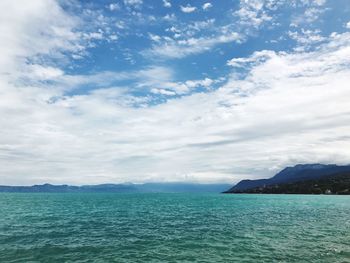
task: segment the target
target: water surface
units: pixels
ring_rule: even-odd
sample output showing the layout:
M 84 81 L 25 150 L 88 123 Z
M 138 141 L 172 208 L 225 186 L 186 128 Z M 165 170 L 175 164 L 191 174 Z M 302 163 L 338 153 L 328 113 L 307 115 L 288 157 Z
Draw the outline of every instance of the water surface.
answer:
M 27 194 L 0 193 L 0 262 L 350 262 L 350 196 L 278 195 L 233 195 L 211 194 L 53 194 L 31 193 Z

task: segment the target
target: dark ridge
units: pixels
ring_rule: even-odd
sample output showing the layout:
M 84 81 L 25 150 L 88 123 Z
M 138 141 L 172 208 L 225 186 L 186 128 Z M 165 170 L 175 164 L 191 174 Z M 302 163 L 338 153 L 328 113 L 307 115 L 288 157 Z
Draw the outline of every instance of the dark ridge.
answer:
M 236 185 L 232 187 L 224 193 L 239 193 L 248 192 L 252 189 L 263 188 L 274 185 L 280 185 L 289 183 L 293 183 L 310 180 L 317 180 L 325 177 L 342 173 L 350 172 L 350 165 L 340 166 L 333 164 L 323 165 L 325 164 L 299 164 L 293 167 L 287 167 L 281 171 L 271 178 L 267 179 L 251 180 L 242 180 Z
M 346 195 L 350 195 L 350 172 L 345 172 L 343 173 L 335 174 L 322 177 L 318 179 L 312 179 L 295 182 L 270 185 L 262 187 L 258 187 L 242 191 L 237 191 L 234 193 L 241 193 L 264 194 L 329 194 Z

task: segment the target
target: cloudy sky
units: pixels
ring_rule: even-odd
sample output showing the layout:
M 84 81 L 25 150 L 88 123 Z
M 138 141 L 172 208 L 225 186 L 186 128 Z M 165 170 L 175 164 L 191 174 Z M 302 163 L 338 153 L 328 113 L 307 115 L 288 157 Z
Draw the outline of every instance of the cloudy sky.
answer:
M 98 1 L 54 0 L 0 0 L 0 184 L 23 185 L 48 182 L 73 184 L 165 181 L 210 182 L 235 182 L 244 178 L 261 178 L 269 176 L 285 166 L 300 163 L 350 163 L 350 0 L 228 0 L 222 1 L 204 0 L 102 0 Z

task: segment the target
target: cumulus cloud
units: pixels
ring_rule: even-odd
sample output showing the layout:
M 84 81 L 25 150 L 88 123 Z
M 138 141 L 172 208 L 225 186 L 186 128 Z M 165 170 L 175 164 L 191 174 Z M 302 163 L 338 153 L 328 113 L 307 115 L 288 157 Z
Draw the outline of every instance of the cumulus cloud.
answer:
M 176 95 L 176 92 L 170 90 L 157 88 L 152 88 L 151 91 L 151 93 L 155 94 L 159 94 L 168 96 L 172 96 Z
M 111 11 L 119 10 L 120 8 L 119 4 L 117 3 L 112 3 L 108 6 L 110 10 Z
M 209 10 L 213 5 L 212 4 L 208 2 L 209 3 L 205 3 L 202 5 L 202 9 L 205 10 Z
M 268 50 L 264 50 L 260 51 L 257 51 L 253 53 L 250 57 L 238 58 L 234 58 L 228 61 L 227 64 L 228 65 L 234 67 L 239 67 L 243 68 L 247 67 L 248 64 L 253 64 L 251 65 L 255 66 L 269 59 L 270 59 L 274 56 L 276 56 L 276 54 L 274 51 Z
M 269 8 L 265 8 L 265 2 L 260 0 L 248 1 L 241 0 L 240 3 L 240 9 L 234 12 L 234 15 L 238 17 L 239 19 L 239 24 L 246 26 L 255 28 L 259 28 L 262 24 L 273 19 L 272 18 L 268 13 Z
M 48 66 L 45 66 L 34 64 L 33 65 L 29 65 L 27 69 L 28 69 L 28 77 L 33 77 L 34 75 L 36 79 L 40 80 L 44 80 L 55 79 L 59 77 L 64 75 L 64 73 L 61 69 Z
M 143 0 L 124 0 L 124 4 L 128 6 L 135 6 L 137 7 L 143 4 Z
M 350 21 L 346 23 L 345 27 L 348 29 L 350 29 Z
M 185 6 L 180 6 L 181 11 L 185 13 L 191 13 L 195 11 L 196 11 L 197 8 L 193 6 L 189 5 Z
M 305 50 L 309 49 L 322 42 L 326 41 L 327 38 L 323 36 L 322 35 L 320 30 L 306 30 L 302 28 L 300 32 L 296 31 L 289 31 L 288 34 L 289 37 L 297 42 L 299 44 L 293 49 L 298 50 Z
M 292 20 L 292 24 L 296 26 L 309 24 L 319 19 L 319 18 L 324 12 L 328 10 L 328 9 L 323 6 L 326 4 L 326 1 L 320 0 L 317 0 L 313 1 L 302 1 L 301 3 L 304 5 L 305 9 L 303 13 L 301 14 L 295 15 L 293 19 Z
M 177 20 L 177 18 L 175 14 L 166 14 L 163 18 L 163 20 L 168 21 L 169 21 L 173 22 Z
M 29 57 L 33 57 L 39 53 L 42 55 L 49 55 L 52 57 L 59 57 L 63 51 L 68 51 L 77 53 L 82 52 L 84 48 L 81 44 L 79 39 L 80 35 L 72 30 L 78 25 L 78 20 L 67 15 L 55 1 L 46 1 L 36 0 L 24 5 L 19 4 L 17 5 L 11 1 L 5 0 L 0 3 L 1 12 L 0 21 L 1 28 L 0 33 L 0 38 L 2 42 L 0 49 L 2 56 L 0 64 L 0 72 L 5 73 L 10 71 L 17 72 L 14 67 L 21 65 L 25 65 L 24 61 Z M 44 27 L 39 25 L 50 25 L 50 27 Z M 41 39 L 41 41 L 36 40 Z
M 149 50 L 143 52 L 144 55 L 150 57 L 172 58 L 173 59 L 178 58 L 182 58 L 189 55 L 201 53 L 206 51 L 210 51 L 213 47 L 219 44 L 234 42 L 241 42 L 243 37 L 239 34 L 235 32 L 231 32 L 226 34 L 225 34 L 210 38 L 210 37 L 189 38 L 187 39 L 176 40 L 169 38 L 164 38 L 162 42 L 157 43 Z
M 164 7 L 169 8 L 172 6 L 170 1 L 168 0 L 163 0 L 163 3 Z
M 213 83 L 214 82 L 213 80 L 209 78 L 206 78 L 202 80 L 189 80 L 185 82 L 188 87 L 193 88 L 200 86 L 206 87 L 210 87 Z
M 350 132 L 348 99 L 350 95 L 347 84 L 349 80 L 350 34 L 333 34 L 327 43 L 314 52 L 284 53 L 265 51 L 253 55 L 248 59 L 234 62 L 249 63 L 249 74 L 243 79 L 232 78 L 220 88 L 209 93 L 198 93 L 153 106 L 134 108 L 120 102 L 133 100 L 138 101 L 117 89 L 102 89 L 83 95 L 64 96 L 48 103 L 46 99 L 55 95 L 51 92 L 40 90 L 41 96 L 37 97 L 38 87 L 29 87 L 3 90 L 0 112 L 7 117 L 1 133 L 1 167 L 2 181 L 9 183 L 43 181 L 77 183 L 82 181 L 92 183 L 107 181 L 119 182 L 128 181 L 190 180 L 195 181 L 233 181 L 245 177 L 261 177 L 269 175 L 279 168 L 297 162 L 348 162 L 350 141 L 343 138 Z M 163 69 L 149 69 L 139 73 L 146 76 L 158 74 L 159 81 L 167 81 L 170 73 Z M 171 89 L 153 88 L 152 93 L 171 95 Z M 203 79 L 201 85 L 210 85 L 211 80 Z M 193 81 L 186 84 L 195 87 L 199 82 Z
M 0 62 L 0 184 L 62 183 L 79 184 L 83 183 L 169 181 L 234 182 L 244 178 L 261 178 L 271 175 L 284 166 L 299 163 L 319 162 L 330 163 L 350 163 L 350 129 L 349 87 L 350 75 L 350 33 L 334 33 L 326 37 L 311 50 L 294 50 L 287 52 L 268 50 L 257 51 L 246 57 L 235 57 L 227 61 L 231 71 L 224 84 L 210 77 L 180 81 L 176 80 L 174 70 L 164 66 L 149 66 L 130 71 L 115 72 L 109 71 L 78 75 L 70 75 L 60 67 L 73 53 L 78 55 L 85 50 L 83 32 L 79 30 L 80 20 L 64 11 L 55 1 L 34 0 L 23 6 L 7 0 L 0 2 L 0 34 L 2 58 Z M 220 35 L 223 37 L 203 37 L 181 39 L 181 41 L 158 39 L 152 52 L 158 47 L 162 56 L 173 57 L 197 54 L 218 44 L 238 41 L 240 35 Z M 78 92 L 81 86 L 90 87 L 83 92 Z
M 208 89 L 213 85 L 221 82 L 221 79 L 215 80 L 208 78 L 197 80 L 189 80 L 182 82 L 174 81 L 174 73 L 171 69 L 166 67 L 154 66 L 139 71 L 120 74 L 119 75 L 126 77 L 130 79 L 136 80 L 135 86 L 138 88 L 141 88 L 149 90 L 154 94 L 159 94 L 172 96 L 177 95 L 185 95 L 191 93 L 195 88 L 202 87 Z

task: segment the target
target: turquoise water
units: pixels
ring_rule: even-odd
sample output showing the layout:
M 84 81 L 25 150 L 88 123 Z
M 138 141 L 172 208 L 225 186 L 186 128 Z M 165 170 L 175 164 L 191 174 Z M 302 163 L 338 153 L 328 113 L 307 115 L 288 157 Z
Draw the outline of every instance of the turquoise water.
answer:
M 255 195 L 191 194 L 9 194 L 1 193 L 0 198 L 0 262 L 350 262 L 350 196 Z

